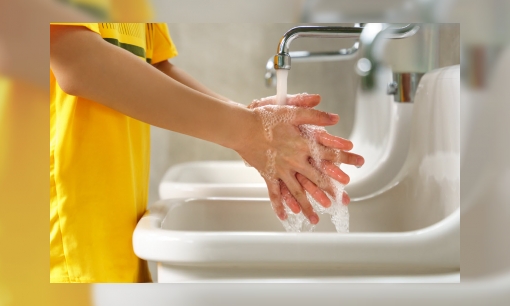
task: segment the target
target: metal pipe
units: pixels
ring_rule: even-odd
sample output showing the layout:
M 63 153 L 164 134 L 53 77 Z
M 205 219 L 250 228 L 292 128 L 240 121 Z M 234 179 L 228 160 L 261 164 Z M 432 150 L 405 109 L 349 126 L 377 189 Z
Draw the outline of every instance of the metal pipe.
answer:
M 319 52 L 297 51 L 292 51 L 288 53 L 293 62 L 318 62 L 335 61 L 350 60 L 355 58 L 359 49 L 359 42 L 356 42 L 351 48 L 347 48 L 334 51 Z M 266 70 L 265 79 L 267 87 L 272 87 L 276 86 L 276 71 L 274 67 L 274 61 L 272 56 L 267 62 L 266 66 Z
M 418 88 L 419 83 L 424 74 L 425 73 L 393 73 L 393 82 L 389 83 L 387 89 L 387 94 L 394 95 L 394 102 L 407 102 L 411 103 L 415 101 L 414 100 L 415 94 Z
M 275 55 L 273 60 L 274 64 L 274 69 L 290 69 L 291 65 L 291 57 L 289 53 L 290 44 L 294 39 L 303 37 L 324 38 L 359 38 L 362 32 L 363 28 L 359 27 L 326 26 L 298 26 L 291 29 L 284 34 L 279 43 L 277 49 L 277 54 Z

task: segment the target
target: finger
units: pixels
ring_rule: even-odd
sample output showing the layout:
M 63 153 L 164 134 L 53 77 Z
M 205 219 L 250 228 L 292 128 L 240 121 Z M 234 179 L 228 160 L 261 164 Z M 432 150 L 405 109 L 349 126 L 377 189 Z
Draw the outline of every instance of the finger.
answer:
M 325 112 L 307 108 L 296 108 L 295 115 L 292 121 L 293 125 L 311 124 L 309 125 L 325 126 L 332 125 L 336 124 L 339 120 L 339 116 L 335 114 Z
M 316 106 L 320 103 L 321 99 L 320 95 L 316 94 L 312 94 L 302 93 L 301 94 L 291 95 L 287 95 L 287 100 L 286 104 L 289 105 L 300 107 L 311 108 Z
M 357 154 L 351 153 L 352 152 L 338 151 L 340 152 L 339 156 L 335 162 L 353 165 L 359 167 L 361 167 L 364 163 L 365 162 L 363 157 Z
M 343 204 L 348 205 L 350 202 L 350 198 L 346 192 L 344 190 L 342 197 L 342 202 Z
M 306 178 L 316 185 L 318 189 L 321 189 L 328 192 L 328 193 L 333 194 L 333 188 L 329 180 L 326 176 L 324 171 L 322 169 L 322 164 L 317 164 L 312 158 L 308 158 L 308 163 L 301 164 L 299 168 L 299 172 Z
M 354 165 L 360 168 L 365 162 L 363 157 L 357 154 L 340 150 L 337 150 L 329 148 L 320 148 L 320 155 L 321 159 L 330 161 L 336 163 L 342 163 L 347 164 Z
M 271 201 L 272 207 L 275 212 L 280 220 L 284 220 L 287 219 L 287 215 L 284 209 L 282 202 L 282 198 L 281 196 L 279 182 L 275 182 L 269 181 L 265 179 L 266 184 L 268 188 L 269 197 Z
M 300 93 L 302 94 L 287 95 L 287 99 L 286 104 L 294 106 L 301 107 L 311 108 L 317 106 L 320 102 L 321 98 L 319 94 L 314 94 Z M 247 107 L 251 109 L 267 105 L 276 105 L 276 96 L 271 96 L 265 98 L 253 100 Z
M 330 134 L 325 131 L 316 131 L 314 135 L 316 141 L 326 147 L 327 147 L 340 150 L 348 151 L 352 149 L 353 147 L 353 143 L 349 140 L 339 137 Z
M 324 192 L 315 184 L 303 175 L 297 172 L 296 177 L 297 179 L 303 188 L 320 204 L 324 207 L 327 208 L 331 206 L 331 202 L 330 200 Z
M 296 214 L 300 212 L 301 210 L 299 203 L 296 200 L 292 195 L 285 184 L 286 183 L 280 182 L 280 188 L 281 194 L 287 206 L 290 208 L 292 212 Z
M 329 161 L 325 160 L 324 160 L 322 161 L 321 162 L 321 170 L 328 176 L 334 179 L 344 185 L 347 185 L 350 181 L 350 177 L 337 166 L 333 163 Z
M 311 224 L 317 224 L 319 220 L 318 215 L 314 212 L 313 208 L 307 198 L 304 190 L 300 183 L 299 183 L 294 175 L 287 177 L 284 181 L 288 188 L 290 192 L 301 206 L 302 211 L 305 216 L 309 220 Z

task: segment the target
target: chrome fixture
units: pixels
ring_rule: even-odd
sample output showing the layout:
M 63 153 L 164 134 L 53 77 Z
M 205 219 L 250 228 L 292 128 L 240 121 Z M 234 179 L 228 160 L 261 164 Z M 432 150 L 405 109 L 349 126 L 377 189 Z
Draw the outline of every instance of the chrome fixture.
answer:
M 324 38 L 359 38 L 364 28 L 360 27 L 325 26 L 299 26 L 291 29 L 284 34 L 279 43 L 277 49 L 277 54 L 275 55 L 273 60 L 274 64 L 274 69 L 291 69 L 291 57 L 289 53 L 290 44 L 294 39 L 303 37 Z M 348 52 L 347 50 L 342 52 Z
M 393 73 L 393 81 L 388 84 L 387 91 L 387 95 L 394 95 L 394 102 L 414 102 L 414 97 L 420 81 L 424 73 Z
M 361 56 L 357 63 L 356 68 L 357 73 L 361 76 L 361 86 L 364 91 L 372 90 L 375 86 L 375 76 L 380 61 L 381 53 L 378 48 L 379 48 L 378 42 L 383 38 L 396 39 L 400 39 L 412 36 L 421 28 L 417 25 L 411 24 L 401 27 L 396 27 L 382 24 L 372 23 L 365 26 L 360 37 L 361 46 L 360 50 Z
M 288 53 L 293 62 L 319 62 L 336 61 L 349 60 L 354 59 L 359 48 L 359 42 L 355 42 L 351 48 L 341 49 L 337 51 L 325 52 L 292 51 Z M 276 71 L 274 65 L 273 56 L 266 62 L 266 71 L 265 78 L 267 87 L 272 87 L 276 86 Z M 290 68 L 290 61 L 289 66 Z
M 295 51 L 289 52 L 290 44 L 294 39 L 301 37 L 316 37 L 339 38 L 358 38 L 361 33 L 363 24 L 356 23 L 354 27 L 328 26 L 301 26 L 293 28 L 286 32 L 280 41 L 277 50 L 277 54 L 266 62 L 266 70 L 265 79 L 267 88 L 276 85 L 276 69 L 290 69 L 291 65 L 291 59 L 295 62 L 317 62 L 334 61 L 349 60 L 355 58 L 356 54 L 359 49 L 359 42 L 355 42 L 352 47 L 328 52 L 319 52 Z
M 409 24 L 402 27 L 398 27 L 382 24 L 357 24 L 353 27 L 335 26 L 299 26 L 291 29 L 285 33 L 278 44 L 276 56 L 267 61 L 265 78 L 266 82 L 266 86 L 275 86 L 275 69 L 285 69 L 290 70 L 291 66 L 291 59 L 296 62 L 317 61 L 327 61 L 348 60 L 357 57 L 358 53 L 362 53 L 357 63 L 356 68 L 357 73 L 361 76 L 361 84 L 363 90 L 370 90 L 374 88 L 375 84 L 375 73 L 378 67 L 381 55 L 378 49 L 378 41 L 382 38 L 399 39 L 409 37 L 415 34 L 420 27 L 417 25 Z M 351 48 L 343 49 L 331 52 L 318 52 L 314 53 L 305 51 L 299 51 L 289 52 L 291 42 L 295 39 L 304 37 L 315 38 L 356 38 L 360 40 L 354 44 Z

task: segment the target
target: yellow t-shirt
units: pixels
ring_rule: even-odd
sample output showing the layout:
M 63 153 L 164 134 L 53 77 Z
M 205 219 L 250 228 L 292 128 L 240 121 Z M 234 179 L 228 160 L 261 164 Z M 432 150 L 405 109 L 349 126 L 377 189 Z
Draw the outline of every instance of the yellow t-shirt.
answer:
M 50 282 L 148 282 L 150 278 L 146 262 L 137 258 L 132 249 L 132 234 L 138 221 L 145 211 L 147 202 L 149 171 L 150 130 L 148 125 L 90 100 L 66 94 L 59 86 L 50 69 Z M 84 26 L 98 34 L 106 41 L 124 49 L 153 64 L 178 55 L 165 24 L 117 23 L 97 23 L 93 24 L 64 24 L 69 25 Z

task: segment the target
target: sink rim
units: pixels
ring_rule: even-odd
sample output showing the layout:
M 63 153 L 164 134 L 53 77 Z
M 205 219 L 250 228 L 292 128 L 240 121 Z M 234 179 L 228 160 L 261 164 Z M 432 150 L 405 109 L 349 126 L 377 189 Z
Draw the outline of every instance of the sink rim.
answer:
M 213 201 L 267 201 L 267 198 L 256 198 L 206 197 L 204 198 L 168 199 L 159 201 L 140 219 L 133 234 L 133 247 L 136 255 L 143 259 L 182 265 L 207 265 L 225 263 L 242 265 L 273 264 L 296 264 L 300 263 L 317 264 L 360 264 L 390 266 L 412 265 L 429 268 L 460 270 L 460 208 L 442 220 L 425 228 L 404 232 L 359 232 L 343 234 L 332 232 L 321 232 L 309 233 L 216 231 L 218 232 L 166 230 L 161 228 L 162 220 L 172 205 L 181 205 L 187 202 L 200 200 Z
M 368 235 L 379 235 L 390 236 L 393 234 L 397 236 L 407 236 L 422 235 L 431 231 L 438 227 L 441 227 L 443 223 L 447 223 L 449 219 L 459 216 L 460 218 L 460 207 L 445 218 L 435 223 L 424 228 L 410 231 L 394 232 L 351 232 L 347 233 L 327 232 L 299 232 L 301 233 L 285 232 L 251 231 L 247 232 L 239 231 L 186 231 L 162 229 L 160 226 L 153 229 L 168 232 L 183 232 L 198 233 L 210 235 L 215 234 L 221 235 L 240 234 L 250 233 L 264 235 L 311 235 L 315 236 L 320 234 L 336 236 L 353 236 L 362 237 Z M 163 199 L 152 205 L 144 215 L 142 219 L 146 217 L 155 218 L 157 222 L 162 222 L 172 205 L 182 205 L 189 202 L 200 201 L 255 201 L 266 202 L 271 200 L 266 197 L 224 197 L 210 196 L 212 197 L 175 198 Z M 155 211 L 159 208 L 159 211 Z

